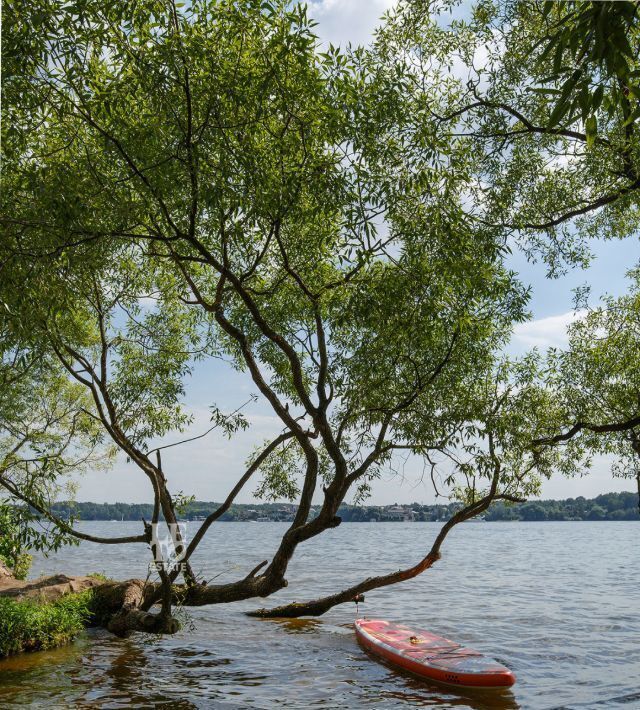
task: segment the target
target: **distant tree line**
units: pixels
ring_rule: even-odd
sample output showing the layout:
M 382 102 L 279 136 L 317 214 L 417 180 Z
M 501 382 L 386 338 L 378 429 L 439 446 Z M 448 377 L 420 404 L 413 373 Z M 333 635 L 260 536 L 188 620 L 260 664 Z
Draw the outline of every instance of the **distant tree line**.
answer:
M 579 521 L 586 520 L 590 521 L 607 520 L 640 520 L 640 515 L 638 511 L 638 498 L 636 494 L 630 492 L 602 494 L 592 499 L 587 499 L 581 496 L 564 500 L 552 500 L 534 501 L 509 507 L 497 502 L 488 512 L 484 519 L 492 521 L 510 520 L 529 521 Z
M 494 503 L 484 516 L 485 521 L 588 521 L 611 520 L 640 520 L 637 495 L 629 492 L 603 494 L 589 500 L 581 496 L 562 500 L 541 500 L 518 504 Z M 153 504 L 102 503 L 84 502 L 74 503 L 62 502 L 54 505 L 55 514 L 63 518 L 74 517 L 82 520 L 131 521 L 150 520 L 153 512 Z M 235 504 L 219 519 L 223 521 L 246 521 L 266 518 L 277 521 L 289 521 L 296 511 L 296 506 L 276 503 Z M 460 507 L 459 503 L 428 505 L 415 503 L 402 506 L 418 522 L 433 522 L 447 519 Z M 364 506 L 342 505 L 338 511 L 343 522 L 389 521 L 388 506 Z M 181 519 L 194 520 L 205 517 L 220 505 L 215 502 L 194 501 L 186 505 L 180 515 Z M 317 514 L 317 510 L 312 510 L 312 514 Z

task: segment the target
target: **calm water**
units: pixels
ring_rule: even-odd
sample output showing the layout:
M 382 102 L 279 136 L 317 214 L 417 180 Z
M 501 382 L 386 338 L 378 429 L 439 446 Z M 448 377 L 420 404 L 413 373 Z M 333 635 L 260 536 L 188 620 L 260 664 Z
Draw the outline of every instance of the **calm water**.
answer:
M 426 551 L 438 528 L 438 524 L 346 524 L 300 547 L 288 575 L 289 587 L 270 599 L 189 610 L 193 627 L 158 641 L 139 635 L 124 641 L 98 630 L 66 648 L 0 661 L 0 708 L 16 707 L 319 708 L 601 708 L 605 707 L 640 708 L 640 526 L 633 522 L 589 523 L 468 523 L 453 531 L 445 546 L 443 560 L 416 580 L 368 594 L 363 614 L 410 622 L 484 651 L 513 669 L 519 679 L 512 692 L 466 692 L 428 685 L 371 660 L 357 645 L 350 625 L 355 615 L 354 606 L 339 606 L 317 620 L 267 621 L 244 617 L 242 610 L 329 593 L 364 577 L 412 564 Z M 286 526 L 279 523 L 220 523 L 210 531 L 194 562 L 209 580 L 223 581 L 241 576 L 272 552 Z M 118 578 L 144 576 L 148 555 L 143 545 L 117 549 L 87 543 L 35 561 L 33 575 L 59 571 L 78 574 L 99 570 Z M 137 523 L 86 522 L 83 528 L 96 534 L 121 534 L 138 531 Z

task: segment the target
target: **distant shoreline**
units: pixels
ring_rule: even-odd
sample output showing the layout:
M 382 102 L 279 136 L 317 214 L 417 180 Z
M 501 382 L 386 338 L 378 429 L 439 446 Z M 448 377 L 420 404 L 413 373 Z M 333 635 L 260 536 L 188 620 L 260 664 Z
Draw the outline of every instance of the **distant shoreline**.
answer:
M 638 494 L 629 492 L 603 494 L 591 499 L 580 497 L 561 500 L 536 500 L 520 504 L 495 503 L 478 522 L 528 522 L 561 521 L 572 522 L 640 520 L 638 509 Z M 442 522 L 450 517 L 459 505 L 455 503 L 426 505 L 414 503 L 382 506 L 364 506 L 342 505 L 337 513 L 344 522 Z M 153 509 L 151 504 L 105 503 L 83 502 L 60 502 L 53 505 L 52 512 L 65 519 L 90 520 L 112 522 L 151 520 Z M 287 503 L 257 503 L 253 504 L 234 504 L 219 520 L 225 522 L 292 522 L 298 506 Z M 179 511 L 179 519 L 188 522 L 201 522 L 220 505 L 215 502 L 191 501 Z M 311 517 L 318 513 L 320 506 L 312 506 Z

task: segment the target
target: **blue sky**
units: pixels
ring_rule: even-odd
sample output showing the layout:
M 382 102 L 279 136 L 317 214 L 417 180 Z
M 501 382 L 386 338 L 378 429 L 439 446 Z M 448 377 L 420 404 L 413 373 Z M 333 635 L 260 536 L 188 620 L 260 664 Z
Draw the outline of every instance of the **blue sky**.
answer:
M 596 242 L 592 244 L 594 258 L 589 269 L 572 271 L 565 276 L 552 280 L 547 279 L 544 265 L 529 263 L 521 252 L 514 252 L 509 264 L 532 289 L 531 308 L 532 320 L 516 328 L 511 349 L 515 355 L 533 347 L 562 346 L 566 341 L 566 327 L 574 317 L 572 303 L 573 289 L 587 282 L 591 284 L 594 302 L 603 293 L 618 295 L 626 290 L 625 273 L 640 260 L 640 241 L 636 237 L 624 241 Z M 252 449 L 280 431 L 279 421 L 263 402 L 245 410 L 251 425 L 249 432 L 240 434 L 231 442 L 214 433 L 201 440 L 164 451 L 164 468 L 172 490 L 194 495 L 200 500 L 222 500 L 243 472 L 245 460 Z M 247 376 L 235 372 L 222 363 L 215 361 L 197 366 L 187 388 L 186 405 L 194 418 L 193 426 L 184 437 L 170 437 L 166 443 L 204 432 L 209 426 L 209 407 L 214 403 L 225 411 L 233 411 L 256 390 Z M 309 3 L 309 14 L 319 22 L 316 31 L 324 41 L 339 44 L 368 42 L 380 15 L 394 3 L 383 0 L 321 0 Z M 151 499 L 147 480 L 135 466 L 120 457 L 109 472 L 89 472 L 78 480 L 77 500 L 145 502 Z M 558 476 L 544 485 L 542 498 L 587 497 L 614 490 L 635 490 L 631 482 L 611 478 L 609 460 L 598 459 L 588 477 L 570 480 Z M 413 461 L 406 466 L 402 477 L 387 475 L 374 485 L 370 504 L 385 504 L 399 502 L 434 502 L 432 487 L 420 481 L 421 471 Z M 238 497 L 238 502 L 253 502 L 251 492 L 257 487 L 255 481 Z

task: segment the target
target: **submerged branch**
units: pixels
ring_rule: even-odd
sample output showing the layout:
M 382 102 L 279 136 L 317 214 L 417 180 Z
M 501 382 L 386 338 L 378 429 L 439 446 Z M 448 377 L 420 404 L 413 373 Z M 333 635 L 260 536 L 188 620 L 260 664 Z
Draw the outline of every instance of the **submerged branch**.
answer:
M 384 575 L 368 578 L 338 593 L 306 602 L 299 603 L 295 602 L 270 609 L 264 608 L 249 612 L 248 615 L 266 618 L 277 617 L 295 618 L 302 616 L 315 616 L 322 615 L 334 606 L 347 602 L 355 601 L 359 596 L 371 590 L 394 584 L 414 578 L 432 566 L 441 556 L 440 550 L 450 530 L 458 524 L 472 518 L 486 510 L 494 500 L 503 499 L 515 500 L 515 496 L 500 495 L 496 493 L 499 474 L 499 469 L 497 466 L 490 491 L 481 499 L 464 507 L 452 516 L 441 528 L 431 548 L 425 557 L 413 566 Z

